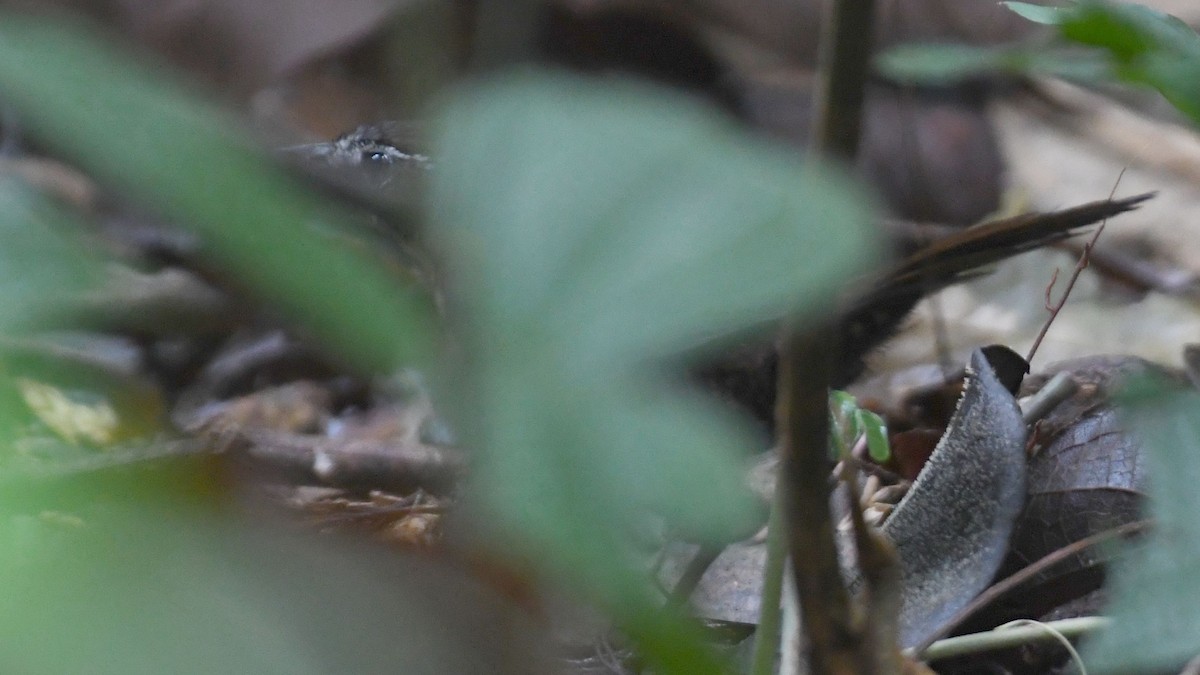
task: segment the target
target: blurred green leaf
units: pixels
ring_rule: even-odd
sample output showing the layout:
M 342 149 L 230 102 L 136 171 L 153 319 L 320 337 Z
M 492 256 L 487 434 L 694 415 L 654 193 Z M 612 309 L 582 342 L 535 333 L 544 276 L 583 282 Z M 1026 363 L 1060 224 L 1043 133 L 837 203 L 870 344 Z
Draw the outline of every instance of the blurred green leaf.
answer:
M 0 495 L 0 623 L 0 668 L 4 673 L 127 675 L 262 673 L 312 674 L 401 672 L 426 674 L 539 672 L 536 656 L 514 615 L 504 616 L 496 599 L 444 564 L 428 564 L 348 540 L 294 536 L 285 525 L 255 527 L 218 510 L 180 501 L 166 485 L 156 496 L 141 492 L 136 502 L 111 495 L 102 508 L 94 505 L 79 515 L 54 511 L 10 514 L 8 494 Z M 72 499 L 65 485 L 42 489 L 43 500 Z M 524 666 L 516 671 L 500 657 L 516 653 Z M 496 623 L 505 627 L 497 639 Z
M 952 82 L 988 73 L 1023 70 L 1027 64 L 1026 54 L 1007 49 L 983 47 L 960 44 L 927 44 L 923 45 L 904 45 L 891 49 L 877 57 L 876 65 L 886 76 L 905 82 L 929 83 Z
M 1108 81 L 1115 77 L 1113 64 L 1104 56 L 1093 51 L 1070 47 L 1057 48 L 1013 46 L 999 47 L 985 47 L 949 44 L 920 44 L 895 47 L 876 58 L 876 65 L 883 74 L 898 81 L 917 84 L 946 84 L 981 76 L 1006 73 L 1015 75 L 1036 74 L 1060 77 L 1078 81 Z
M 1024 2 L 1000 2 L 1007 8 L 1022 17 L 1033 22 L 1048 25 L 1057 25 L 1063 21 L 1065 9 L 1060 7 L 1037 5 Z
M 71 321 L 71 313 L 77 305 L 73 301 L 101 279 L 101 259 L 87 251 L 79 237 L 83 230 L 67 211 L 17 178 L 0 174 L 0 283 L 0 338 L 5 349 L 16 336 L 47 328 L 58 328 Z M 13 363 L 6 352 L 0 355 L 0 466 L 7 468 L 11 456 L 9 444 L 32 418 L 29 409 L 18 392 L 16 374 L 29 375 L 15 371 Z
M 1063 44 L 978 47 L 963 45 L 904 45 L 880 55 L 875 62 L 884 74 L 904 82 L 941 84 L 992 73 L 1037 74 L 1086 81 L 1119 81 L 1154 88 L 1195 123 L 1200 125 L 1200 37 L 1190 26 L 1175 17 L 1140 5 L 1088 0 L 1061 7 L 1046 7 L 1014 2 L 1005 3 L 1010 9 L 1033 22 L 1056 25 Z
M 1058 27 L 1061 35 L 1069 40 L 1091 46 L 1104 48 L 1119 61 L 1128 61 L 1133 58 L 1144 54 L 1157 46 L 1152 37 L 1137 29 L 1136 25 L 1127 21 L 1127 17 L 1115 11 L 1104 11 L 1103 8 L 1081 4 L 1064 13 Z
M 450 295 L 451 316 L 459 322 L 471 367 L 458 372 L 459 401 L 458 420 L 466 445 L 482 451 L 475 478 L 491 517 L 531 539 L 555 567 L 593 580 L 609 573 L 627 528 L 653 509 L 691 538 L 721 540 L 745 531 L 752 521 L 739 458 L 755 446 L 754 436 L 727 408 L 685 392 L 666 368 L 666 357 L 717 333 L 784 315 L 830 306 L 840 278 L 871 258 L 869 201 L 839 174 L 815 165 L 806 167 L 737 131 L 730 123 L 692 103 L 634 85 L 525 73 L 463 91 L 448 104 L 438 137 L 441 161 L 433 183 L 435 220 L 456 286 Z M 664 641 L 640 635 L 650 647 Z
M 69 307 L 67 300 L 92 286 L 100 277 L 100 259 L 88 252 L 77 237 L 81 230 L 65 211 L 14 177 L 0 176 L 0 212 L 4 217 L 0 221 L 0 308 L 0 334 L 10 335 L 17 331 L 27 330 L 51 321 L 61 320 Z
M 1119 60 L 1126 61 L 1153 52 L 1171 52 L 1182 57 L 1195 57 L 1200 54 L 1200 37 L 1185 23 L 1173 16 L 1142 5 L 1094 0 L 1087 0 L 1076 4 L 1061 13 L 1060 32 L 1067 39 L 1081 44 L 1102 47 Z
M 1089 671 L 1101 673 L 1174 672 L 1195 655 L 1200 641 L 1200 522 L 1200 495 L 1195 487 L 1200 483 L 1200 393 L 1173 391 L 1169 395 L 1141 396 L 1126 410 L 1133 429 L 1144 442 L 1142 461 L 1149 463 L 1150 487 L 1149 517 L 1153 518 L 1154 528 L 1146 540 L 1130 547 L 1111 573 L 1111 601 L 1109 610 L 1115 624 L 1086 645 L 1085 655 Z
M 1128 83 L 1153 87 L 1195 123 L 1200 124 L 1200 38 L 1193 29 L 1176 17 L 1140 5 L 1090 0 L 1077 3 L 1064 10 L 1059 29 L 1062 37 L 1074 43 L 1100 48 L 1111 58 L 1113 77 Z
M 861 408 L 854 396 L 844 391 L 831 391 L 829 399 L 831 418 L 831 433 L 835 460 L 849 455 L 860 438 L 865 435 L 868 451 L 873 459 L 878 462 L 886 461 L 890 456 L 890 452 L 886 425 L 880 416 L 868 410 Z
M 854 396 L 844 391 L 836 390 L 830 392 L 829 402 L 831 415 L 830 431 L 834 445 L 832 449 L 834 458 L 838 459 L 849 454 L 855 441 L 861 432 L 859 420 L 856 414 L 858 410 L 858 403 Z
M 430 310 L 413 289 L 406 289 L 378 260 L 352 249 L 334 233 L 342 215 L 267 160 L 230 118 L 159 72 L 80 25 L 56 24 L 7 11 L 0 16 L 0 92 L 39 141 L 116 188 L 197 229 L 219 261 L 323 338 L 370 368 L 385 369 L 424 358 L 430 353 Z
M 867 448 L 872 459 L 877 462 L 886 462 L 890 457 L 890 448 L 886 423 L 879 415 L 868 410 L 859 409 L 858 415 L 867 440 Z

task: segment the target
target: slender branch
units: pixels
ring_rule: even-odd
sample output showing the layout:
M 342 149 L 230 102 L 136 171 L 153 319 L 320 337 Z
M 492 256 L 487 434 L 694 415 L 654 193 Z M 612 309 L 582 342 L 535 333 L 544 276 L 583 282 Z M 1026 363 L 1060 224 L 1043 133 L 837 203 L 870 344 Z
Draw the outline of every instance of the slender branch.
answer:
M 1064 306 L 1080 275 L 1089 265 L 1092 251 L 1108 223 L 1106 217 L 1096 229 L 1091 239 L 1085 244 L 1070 278 L 1059 300 L 1051 305 L 1051 291 L 1058 278 L 1057 268 L 1046 290 L 1046 297 L 1045 301 L 1049 316 L 1039 332 L 1026 357 L 1026 362 L 1031 362 L 1050 327 Z M 1111 190 L 1108 199 L 1112 200 L 1126 170 L 1122 169 Z
M 786 569 L 787 541 L 783 526 L 783 507 L 782 492 L 777 490 L 772 502 L 768 525 L 767 550 L 760 601 L 759 623 L 755 633 L 753 654 L 750 675 L 772 675 L 780 643 L 781 617 L 780 603 L 782 595 L 783 577 Z
M 833 330 L 829 324 L 783 341 L 780 366 L 778 425 L 782 458 L 778 489 L 783 491 L 790 558 L 807 640 L 792 640 L 792 644 L 806 645 L 808 654 L 792 654 L 794 662 L 807 664 L 810 673 L 854 673 L 875 672 L 858 657 L 863 649 L 860 628 L 840 573 L 830 506 L 828 438 L 828 390 L 837 349 Z M 852 164 L 859 144 L 864 91 L 870 62 L 873 0 L 834 0 L 822 26 L 821 84 L 818 93 L 812 146 L 819 152 Z
M 874 0 L 837 0 L 827 12 L 821 35 L 821 78 L 817 95 L 814 147 L 826 155 L 837 157 L 846 161 L 854 161 L 859 145 L 863 103 L 865 99 L 865 86 L 869 73 L 872 44 Z
M 1023 421 L 1027 424 L 1033 424 L 1044 417 L 1057 406 L 1071 397 L 1078 391 L 1078 385 L 1070 375 L 1064 372 L 1059 372 L 1054 375 L 1040 390 L 1021 405 Z
M 1068 637 L 1077 637 L 1109 627 L 1113 621 L 1105 617 L 1079 617 L 1030 626 L 999 628 L 989 631 L 956 637 L 943 640 L 930 647 L 925 654 L 925 658 L 930 661 L 1020 646 L 1033 642 L 1057 639 L 1056 634 Z M 1054 630 L 1048 632 L 1047 627 Z
M 777 489 L 783 490 L 789 549 L 796 588 L 799 595 L 803 629 L 807 635 L 808 653 L 798 661 L 807 664 L 811 673 L 856 673 L 853 643 L 856 631 L 847 591 L 842 581 L 836 548 L 830 503 L 828 437 L 828 383 L 830 379 L 832 338 L 830 330 L 812 330 L 788 341 L 780 362 L 780 429 L 783 435 L 780 478 Z
M 864 582 L 865 617 L 859 644 L 859 658 L 865 672 L 901 673 L 901 655 L 895 642 L 899 633 L 899 619 L 902 603 L 902 579 L 897 551 L 892 543 L 881 533 L 870 528 L 865 522 L 857 493 L 857 472 L 849 462 L 846 466 L 850 475 L 844 485 L 847 507 L 852 522 L 857 560 Z

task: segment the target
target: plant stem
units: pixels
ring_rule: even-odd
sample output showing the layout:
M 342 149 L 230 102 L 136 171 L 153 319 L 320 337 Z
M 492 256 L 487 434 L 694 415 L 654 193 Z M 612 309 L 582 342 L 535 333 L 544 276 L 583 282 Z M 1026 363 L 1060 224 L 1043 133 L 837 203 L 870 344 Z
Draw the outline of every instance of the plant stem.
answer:
M 780 641 L 781 619 L 780 603 L 787 556 L 787 541 L 783 526 L 783 507 L 782 492 L 776 489 L 771 506 L 766 544 L 767 555 L 764 567 L 764 579 L 760 599 L 759 623 L 755 633 L 753 653 L 750 675 L 772 675 Z
M 778 489 L 783 491 L 791 567 L 800 601 L 802 624 L 807 637 L 807 654 L 800 655 L 799 662 L 808 664 L 809 671 L 817 673 L 857 673 L 853 649 L 855 629 L 848 594 L 841 577 L 830 507 L 829 477 L 832 466 L 828 452 L 828 384 L 831 369 L 832 331 L 813 329 L 789 339 L 780 360 L 780 429 L 783 435 L 782 452 Z
M 795 640 L 796 645 L 807 643 L 807 653 L 793 655 L 813 673 L 863 673 L 875 670 L 858 659 L 863 646 L 848 594 L 841 577 L 830 510 L 828 435 L 828 386 L 837 345 L 831 325 L 827 324 L 785 339 L 780 360 L 778 424 L 782 457 L 778 490 L 782 490 L 792 571 L 801 607 L 803 628 L 809 640 Z M 822 26 L 821 79 L 812 147 L 818 152 L 851 163 L 857 153 L 865 83 L 870 60 L 873 0 L 834 0 Z
M 1050 622 L 1041 625 L 1017 626 L 950 638 L 936 642 L 927 649 L 921 657 L 925 660 L 931 661 L 1020 646 L 1031 642 L 1057 639 L 1052 632 L 1047 631 L 1046 626 L 1066 637 L 1076 637 L 1111 626 L 1112 620 L 1106 617 L 1080 617 Z
M 863 104 L 865 99 L 865 85 L 869 72 L 872 43 L 874 0 L 836 0 L 832 5 L 822 27 L 821 78 L 817 96 L 816 119 L 814 126 L 814 147 L 824 154 L 852 162 L 856 156 L 859 144 Z

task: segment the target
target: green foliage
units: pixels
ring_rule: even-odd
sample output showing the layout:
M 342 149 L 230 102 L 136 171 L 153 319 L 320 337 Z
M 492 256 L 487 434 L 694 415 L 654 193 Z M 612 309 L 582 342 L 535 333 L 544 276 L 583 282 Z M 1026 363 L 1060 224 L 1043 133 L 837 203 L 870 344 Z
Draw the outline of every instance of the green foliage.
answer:
M 890 457 L 890 448 L 886 424 L 882 418 L 874 412 L 859 407 L 857 400 L 849 392 L 839 391 L 832 391 L 829 400 L 831 416 L 831 445 L 837 457 L 849 455 L 859 438 L 865 435 L 869 455 L 875 462 L 886 462 Z
M 728 122 L 690 103 L 626 83 L 599 84 L 566 76 L 525 73 L 461 92 L 449 105 L 438 137 L 440 161 L 433 187 L 435 231 L 441 239 L 455 284 L 450 302 L 471 361 L 451 379 L 458 425 L 468 446 L 485 451 L 476 466 L 475 487 L 492 519 L 532 543 L 539 557 L 599 590 L 607 602 L 619 597 L 635 639 L 672 672 L 698 672 L 699 664 L 672 660 L 695 650 L 681 650 L 660 625 L 646 624 L 652 607 L 630 593 L 630 574 L 612 554 L 627 542 L 626 528 L 655 510 L 691 539 L 725 540 L 747 531 L 751 514 L 737 459 L 756 443 L 725 408 L 689 393 L 663 365 L 666 357 L 711 335 L 793 312 L 829 307 L 836 284 L 869 249 L 865 198 L 829 169 L 801 165 L 743 135 Z
M 1196 519 L 1196 486 L 1200 481 L 1200 395 L 1178 394 L 1142 399 L 1129 409 L 1130 418 L 1145 440 L 1145 460 L 1151 464 L 1153 535 L 1128 551 L 1111 576 L 1113 627 L 1087 646 L 1089 671 L 1119 673 L 1176 670 L 1194 655 L 1200 640 L 1200 617 L 1195 599 L 1200 598 L 1200 519 Z M 1059 42 L 1050 46 L 975 49 L 966 47 L 910 47 L 887 54 L 879 63 L 890 74 L 913 81 L 941 81 L 978 74 L 989 69 L 1059 75 L 1094 81 L 1114 81 L 1153 87 L 1196 124 L 1200 124 L 1200 36 L 1179 19 L 1143 6 L 1090 0 L 1059 7 L 1044 7 L 1014 2 L 1004 4 L 1030 21 L 1054 26 Z
M 861 423 L 866 435 L 868 451 L 872 459 L 878 462 L 884 462 L 890 458 L 890 449 L 886 424 L 880 416 L 868 410 L 860 410 Z
M 1001 2 L 1001 4 L 1020 16 L 1035 23 L 1054 25 L 1061 23 L 1063 12 L 1061 7 L 1039 5 L 1022 2 Z
M 187 503 L 192 489 L 206 490 L 201 465 L 168 472 L 140 471 L 114 484 L 107 472 L 58 479 L 50 466 L 22 473 L 7 462 L 0 483 L 0 627 L 6 638 L 0 652 L 0 668 L 6 672 L 185 673 L 379 671 L 402 664 L 405 671 L 445 672 L 419 663 L 453 663 L 462 646 L 431 656 L 413 645 L 434 643 L 404 595 L 415 589 L 376 573 L 386 567 L 359 566 L 352 556 L 325 558 L 319 574 L 305 572 L 305 565 L 330 552 L 294 541 L 273 551 L 229 517 Z M 200 232 L 216 257 L 247 284 L 366 367 L 383 368 L 416 361 L 429 352 L 429 310 L 379 263 L 347 248 L 332 226 L 343 216 L 272 165 L 231 122 L 208 105 L 78 26 L 59 26 L 5 14 L 0 22 L 0 89 L 41 144 L 80 164 L 106 183 Z M 60 209 L 7 178 L 0 185 L 0 334 L 62 323 L 63 303 L 93 282 L 98 266 L 75 237 L 78 231 Z M 2 398 L 0 416 L 8 425 L 18 414 L 10 397 Z
M 424 358 L 430 352 L 429 310 L 415 292 L 400 285 L 380 262 L 350 249 L 333 234 L 343 215 L 270 163 L 228 116 L 80 26 L 53 24 L 20 15 L 4 14 L 0 19 L 0 83 L 6 102 L 15 108 L 41 142 L 115 188 L 196 229 L 222 263 L 270 300 L 359 362 L 381 370 Z
M 100 276 L 100 261 L 87 253 L 81 243 L 73 236 L 78 230 L 68 213 L 21 181 L 10 176 L 0 176 L 0 308 L 0 336 L 10 337 L 41 328 L 51 328 L 68 320 L 72 308 L 65 300 L 90 287 Z M 7 470 L 12 456 L 6 446 L 18 429 L 29 420 L 28 410 L 15 389 L 8 360 L 0 359 L 0 466 Z
M 487 636 L 454 627 L 453 615 L 486 616 L 486 598 L 467 579 L 347 540 L 295 536 L 283 522 L 270 529 L 250 527 L 240 520 L 179 498 L 181 486 L 166 481 L 180 476 L 142 471 L 135 478 L 157 484 L 157 490 L 142 485 L 134 498 L 108 496 L 108 504 L 71 513 L 48 511 L 11 515 L 11 492 L 0 493 L 0 573 L 7 582 L 0 586 L 0 670 L 33 675 L 84 673 L 131 675 L 245 673 L 322 674 L 400 672 L 420 674 L 507 672 L 488 659 L 498 655 L 480 648 Z M 78 502 L 75 484 L 43 485 L 38 495 L 43 503 Z M 517 636 L 519 624 L 506 624 L 506 638 Z M 138 480 L 106 488 L 135 487 Z
M 0 313 L 0 334 L 11 334 L 64 319 L 70 308 L 60 301 L 90 287 L 99 277 L 99 260 L 89 255 L 74 235 L 79 231 L 67 213 L 31 188 L 14 178 L 0 176 L 0 266 L 0 293 L 3 309 Z
M 1115 624 L 1086 645 L 1085 658 L 1091 673 L 1175 672 L 1195 654 L 1200 640 L 1200 611 L 1196 608 L 1200 593 L 1200 520 L 1197 516 L 1196 486 L 1200 483 L 1200 393 L 1174 391 L 1169 395 L 1131 397 L 1125 411 L 1133 428 L 1144 442 L 1144 458 L 1149 463 L 1152 492 L 1148 516 L 1155 522 L 1148 539 L 1128 548 L 1111 577 L 1111 613 Z
M 636 566 L 626 561 L 627 531 L 655 511 L 692 539 L 722 539 L 746 530 L 754 503 L 741 487 L 741 455 L 756 442 L 730 411 L 692 393 L 667 358 L 717 332 L 829 306 L 839 279 L 872 257 L 868 242 L 869 200 L 828 167 L 801 166 L 692 104 L 624 83 L 596 86 L 558 76 L 526 75 L 463 91 L 445 109 L 435 183 L 434 223 L 453 274 L 452 313 L 465 358 L 444 365 L 465 444 L 479 452 L 472 491 L 520 555 L 585 585 L 665 673 L 715 673 L 720 667 L 682 620 L 663 614 Z M 0 23 L 0 88 L 41 142 L 123 193 L 196 230 L 217 259 L 245 283 L 361 364 L 381 370 L 426 360 L 432 351 L 430 313 L 422 300 L 373 259 L 348 248 L 333 234 L 342 215 L 275 168 L 214 108 L 83 29 L 6 15 Z M 0 628 L 10 639 L 0 662 L 23 672 L 330 672 L 326 650 L 405 604 L 373 605 L 354 583 L 333 589 L 371 610 L 338 627 L 290 624 L 280 616 L 321 614 L 302 602 L 309 590 L 273 595 L 276 561 L 265 563 L 229 553 L 241 534 L 208 511 L 173 506 L 189 475 L 139 474 L 135 490 L 83 478 L 66 488 L 33 475 L 11 475 L 0 486 L 0 567 L 7 584 L 0 597 Z M 36 309 L 77 271 L 78 254 L 30 217 L 11 233 L 29 238 L 20 260 L 0 257 L 0 302 Z M 116 502 L 114 510 L 43 521 L 43 504 L 87 506 L 92 498 Z M 38 210 L 0 185 L 5 215 Z M 385 655 L 410 644 L 404 629 L 392 632 L 390 650 L 364 644 L 364 652 Z M 329 579 L 374 579 L 339 564 L 328 568 Z M 323 646 L 302 639 L 308 632 L 330 636 Z
M 911 46 L 898 49 L 882 56 L 877 64 L 885 73 L 905 81 L 944 82 L 991 71 L 1047 74 L 1089 81 L 1116 81 L 1154 88 L 1196 124 L 1200 124 L 1200 36 L 1178 18 L 1140 5 L 1094 0 L 1086 0 L 1059 7 L 1045 7 L 1016 2 L 1004 3 L 1011 9 L 1029 20 L 1055 27 L 1060 42 L 1051 45 L 993 48 L 942 45 L 923 47 Z
M 996 74 L 1022 75 L 1027 74 L 1049 75 L 1080 81 L 1100 81 L 1112 78 L 1111 70 L 1106 63 L 1078 48 L 1068 47 L 1048 47 L 1030 48 L 1022 46 L 984 47 L 955 44 L 899 45 L 876 58 L 876 66 L 886 75 L 902 83 L 941 85 L 952 84 L 965 79 Z

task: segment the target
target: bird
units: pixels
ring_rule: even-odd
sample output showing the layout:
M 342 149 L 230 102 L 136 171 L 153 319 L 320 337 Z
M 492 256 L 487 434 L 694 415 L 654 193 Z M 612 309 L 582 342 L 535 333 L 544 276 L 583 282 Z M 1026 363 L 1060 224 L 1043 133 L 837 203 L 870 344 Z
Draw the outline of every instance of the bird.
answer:
M 833 335 L 838 348 L 830 386 L 843 389 L 865 373 L 864 358 L 893 336 L 920 299 L 950 285 L 985 273 L 989 266 L 1016 255 L 1064 240 L 1079 233 L 1082 229 L 1138 207 L 1153 196 L 1153 192 L 1125 198 L 1101 200 L 1053 212 L 1031 213 L 990 221 L 952 233 L 918 249 L 889 266 L 863 286 L 863 290 L 843 304 L 834 321 Z M 779 353 L 775 344 L 759 341 L 740 345 L 693 368 L 695 375 L 704 387 L 745 410 L 769 430 L 773 428 Z
M 894 334 L 920 299 L 950 285 L 983 274 L 989 266 L 1013 256 L 1069 238 L 1089 226 L 1134 209 L 1152 197 L 1152 192 L 1125 198 L 1100 200 L 1058 211 L 1029 213 L 993 220 L 962 229 L 913 250 L 878 274 L 841 307 L 834 322 L 834 337 L 839 343 L 830 386 L 842 389 L 864 374 L 864 358 Z M 362 125 L 332 141 L 286 149 L 320 170 L 322 177 L 336 177 L 336 184 L 360 196 L 386 194 L 381 202 L 394 204 L 398 189 L 411 199 L 411 186 L 436 168 L 436 162 L 413 141 L 420 136 L 412 125 L 394 122 Z M 732 347 L 723 354 L 693 367 L 691 372 L 701 385 L 744 410 L 772 430 L 779 356 L 775 345 L 758 341 Z M 379 207 L 379 196 L 368 201 Z M 415 232 L 406 232 L 402 239 L 409 239 Z

